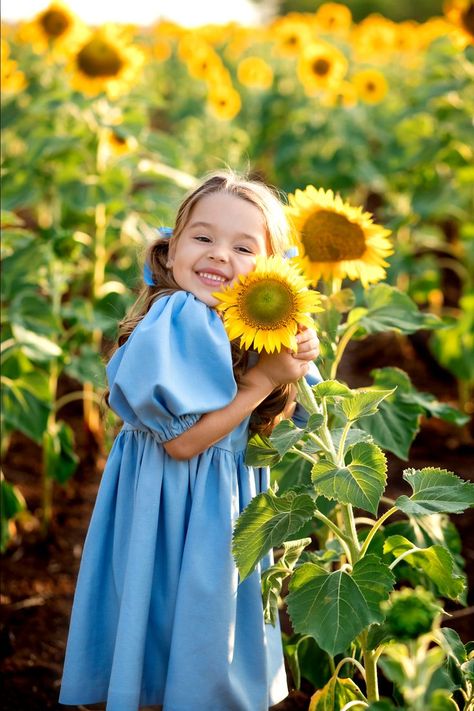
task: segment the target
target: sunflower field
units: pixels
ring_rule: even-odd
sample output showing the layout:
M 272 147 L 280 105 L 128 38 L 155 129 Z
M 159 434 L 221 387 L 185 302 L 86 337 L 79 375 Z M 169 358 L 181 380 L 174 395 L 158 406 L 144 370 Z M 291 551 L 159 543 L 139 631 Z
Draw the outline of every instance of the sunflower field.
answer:
M 6 673 L 30 694 L 10 691 L 12 704 L 45 710 L 54 706 L 78 554 L 71 554 L 69 579 L 60 562 L 44 562 L 44 550 L 75 550 L 70 511 L 99 470 L 120 424 L 103 402 L 106 357 L 117 336 L 117 324 L 134 301 L 140 284 L 144 250 L 161 226 L 173 226 L 177 205 L 205 172 L 228 166 L 277 187 L 285 195 L 297 254 L 289 261 L 320 295 L 314 318 L 322 349 L 317 364 L 325 380 L 313 389 L 299 384 L 298 400 L 311 416 L 305 427 L 284 419 L 269 437 L 255 436 L 248 445 L 249 464 L 271 464 L 274 486 L 243 513 L 236 526 L 234 555 L 243 578 L 272 547 L 278 560 L 263 578 L 263 598 L 268 622 L 288 613 L 284 643 L 292 694 L 278 709 L 462 710 L 468 711 L 474 699 L 473 645 L 447 615 L 464 620 L 472 609 L 468 582 L 473 556 L 454 525 L 474 502 L 467 456 L 473 453 L 474 371 L 474 3 L 469 0 L 445 0 L 443 14 L 421 22 L 395 22 L 377 13 L 355 22 L 347 5 L 329 2 L 310 12 L 288 12 L 251 28 L 234 23 L 189 29 L 164 19 L 151 26 L 114 25 L 88 26 L 59 0 L 28 21 L 2 25 L 1 53 L 2 121 L 2 378 L 1 447 L 3 458 L 1 548 L 12 575 L 24 559 L 41 572 L 34 591 L 27 581 L 6 590 L 7 634 Z M 49 678 L 31 695 L 20 664 L 13 661 L 24 627 L 19 610 L 41 610 L 55 596 L 63 599 L 63 637 L 55 651 L 35 648 L 34 659 L 49 657 Z M 416 457 L 417 442 L 427 442 L 428 457 Z M 315 601 L 326 622 L 312 612 Z

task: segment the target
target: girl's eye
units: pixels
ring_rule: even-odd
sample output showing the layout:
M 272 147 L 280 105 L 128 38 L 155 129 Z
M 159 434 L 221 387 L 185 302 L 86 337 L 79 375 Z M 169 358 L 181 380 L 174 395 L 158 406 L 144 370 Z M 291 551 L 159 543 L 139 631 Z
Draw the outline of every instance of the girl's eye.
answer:
M 211 241 L 207 236 L 203 235 L 197 235 L 195 238 L 196 240 L 204 242 L 209 242 Z
M 253 252 L 250 248 L 243 246 L 239 246 L 238 248 L 237 246 L 237 251 L 239 251 L 245 254 L 249 254 L 252 255 L 253 253 Z

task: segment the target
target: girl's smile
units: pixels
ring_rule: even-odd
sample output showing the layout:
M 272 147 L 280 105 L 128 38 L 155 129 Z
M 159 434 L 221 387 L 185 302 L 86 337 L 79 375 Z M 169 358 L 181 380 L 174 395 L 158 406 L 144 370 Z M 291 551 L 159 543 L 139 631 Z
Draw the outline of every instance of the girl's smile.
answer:
M 257 255 L 268 256 L 269 252 L 265 219 L 260 209 L 250 202 L 240 197 L 224 192 L 218 192 L 202 197 L 196 204 L 182 233 L 170 243 L 169 256 L 174 278 L 181 288 L 192 293 L 199 299 L 213 308 L 218 302 L 212 294 L 219 289 L 229 285 L 241 274 L 245 274 L 254 269 Z

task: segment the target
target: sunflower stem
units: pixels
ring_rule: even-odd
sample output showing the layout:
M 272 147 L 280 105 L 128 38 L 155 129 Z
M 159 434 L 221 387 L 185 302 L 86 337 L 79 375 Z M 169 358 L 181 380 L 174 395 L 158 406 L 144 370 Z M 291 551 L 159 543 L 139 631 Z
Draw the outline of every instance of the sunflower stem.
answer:
M 356 332 L 360 325 L 356 322 L 349 326 L 346 330 L 336 346 L 336 355 L 331 367 L 329 379 L 336 379 L 337 370 L 343 354 L 354 333 Z

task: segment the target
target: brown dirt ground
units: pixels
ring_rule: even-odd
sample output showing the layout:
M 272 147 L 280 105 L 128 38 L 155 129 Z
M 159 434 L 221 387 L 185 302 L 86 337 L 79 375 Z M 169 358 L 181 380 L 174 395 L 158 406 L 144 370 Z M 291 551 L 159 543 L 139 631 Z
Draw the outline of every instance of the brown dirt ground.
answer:
M 8 711 L 42 711 L 66 708 L 57 704 L 70 611 L 82 547 L 105 459 L 94 440 L 84 428 L 80 412 L 72 406 L 64 411 L 63 416 L 74 428 L 81 460 L 78 472 L 66 486 L 55 488 L 55 516 L 48 538 L 41 541 L 34 517 L 18 527 L 17 534 L 3 559 L 1 600 L 2 604 L 1 640 L 3 681 L 2 708 Z M 456 394 L 454 380 L 430 358 L 423 338 L 400 339 L 392 335 L 385 335 L 350 344 L 339 378 L 354 387 L 370 383 L 368 374 L 373 367 L 396 365 L 409 373 L 418 389 L 434 393 L 438 398 L 455 404 Z M 440 466 L 453 471 L 464 478 L 474 480 L 472 468 L 474 450 L 472 430 L 461 431 L 438 420 L 423 421 L 422 429 L 411 450 L 409 467 Z M 40 449 L 21 435 L 15 434 L 4 462 L 5 477 L 20 488 L 32 513 L 37 513 L 40 505 L 39 492 Z M 471 592 L 466 609 L 453 606 L 453 616 L 447 624 L 457 630 L 465 643 L 473 636 L 474 545 L 469 541 L 473 519 L 471 512 L 452 518 L 461 534 Z M 308 708 L 311 689 L 305 683 L 301 691 L 292 691 L 287 699 L 272 711 L 302 711 Z M 407 464 L 390 454 L 388 496 L 407 491 L 400 476 Z M 283 618 L 283 626 L 288 629 L 288 620 Z M 71 383 L 62 385 L 66 390 Z

